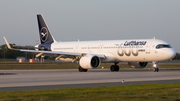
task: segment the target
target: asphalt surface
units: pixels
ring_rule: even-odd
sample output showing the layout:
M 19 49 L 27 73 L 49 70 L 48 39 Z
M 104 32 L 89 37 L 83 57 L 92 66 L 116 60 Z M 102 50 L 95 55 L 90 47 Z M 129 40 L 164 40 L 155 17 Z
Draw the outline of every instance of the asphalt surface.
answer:
M 110 70 L 106 69 L 98 69 L 90 70 L 87 72 L 77 72 L 79 71 L 75 69 L 65 70 L 61 70 L 57 69 L 59 70 L 0 70 L 0 92 L 15 91 L 35 90 L 50 89 L 66 88 L 85 87 L 108 86 L 126 85 L 133 84 L 140 84 L 161 83 L 165 83 L 180 82 L 180 71 L 178 70 L 170 70 L 166 71 L 164 70 L 157 72 L 149 71 L 125 70 L 117 72 L 111 72 Z M 124 80 L 124 83 L 121 82 Z

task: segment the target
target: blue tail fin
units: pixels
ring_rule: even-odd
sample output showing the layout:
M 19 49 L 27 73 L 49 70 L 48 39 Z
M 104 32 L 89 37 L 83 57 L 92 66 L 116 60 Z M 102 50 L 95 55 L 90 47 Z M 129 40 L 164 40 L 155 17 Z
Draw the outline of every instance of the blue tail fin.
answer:
M 40 38 L 41 44 L 50 44 L 54 42 L 55 42 L 55 41 L 48 28 L 44 19 L 42 15 L 38 14 L 40 15 L 37 15 L 37 17 L 39 29 Z

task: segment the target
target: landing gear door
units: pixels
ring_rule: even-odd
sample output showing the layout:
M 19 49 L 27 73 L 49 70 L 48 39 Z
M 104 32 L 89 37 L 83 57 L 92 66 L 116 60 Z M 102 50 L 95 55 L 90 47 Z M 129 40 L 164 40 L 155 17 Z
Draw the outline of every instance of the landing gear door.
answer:
M 148 41 L 147 45 L 146 46 L 146 54 L 150 54 L 151 50 L 152 41 Z

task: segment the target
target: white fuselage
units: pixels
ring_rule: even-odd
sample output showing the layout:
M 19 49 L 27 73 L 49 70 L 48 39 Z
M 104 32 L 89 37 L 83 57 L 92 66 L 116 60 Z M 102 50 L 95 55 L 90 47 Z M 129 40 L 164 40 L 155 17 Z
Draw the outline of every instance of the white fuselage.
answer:
M 138 40 L 118 40 L 100 41 L 86 41 L 68 42 L 56 42 L 51 44 L 51 49 L 52 51 L 67 52 L 81 53 L 92 54 L 104 54 L 106 58 L 101 60 L 101 62 L 109 63 L 111 62 L 116 63 L 114 62 L 119 62 L 123 61 L 128 62 L 138 61 L 141 62 L 160 61 L 168 60 L 174 57 L 175 56 L 175 52 L 173 48 L 171 48 L 169 44 L 166 42 L 161 40 L 155 39 L 142 39 Z M 165 47 L 157 48 L 157 45 L 169 45 L 169 47 Z

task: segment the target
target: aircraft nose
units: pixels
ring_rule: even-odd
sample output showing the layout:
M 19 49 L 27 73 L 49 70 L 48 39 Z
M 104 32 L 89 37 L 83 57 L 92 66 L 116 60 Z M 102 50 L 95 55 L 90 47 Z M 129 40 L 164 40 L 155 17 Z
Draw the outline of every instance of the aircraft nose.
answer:
M 176 55 L 176 53 L 174 49 L 170 49 L 172 50 L 169 50 L 168 55 L 170 59 L 173 59 Z

